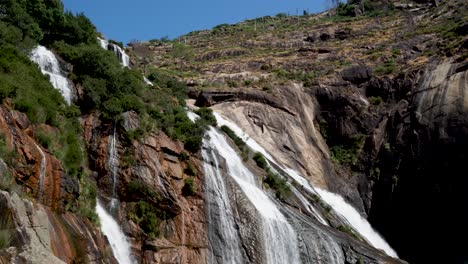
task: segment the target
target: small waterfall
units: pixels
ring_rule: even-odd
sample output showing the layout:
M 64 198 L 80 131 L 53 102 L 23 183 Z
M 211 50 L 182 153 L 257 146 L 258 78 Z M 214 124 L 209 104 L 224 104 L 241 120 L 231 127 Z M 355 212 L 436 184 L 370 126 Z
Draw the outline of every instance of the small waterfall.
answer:
M 120 228 L 118 224 L 112 217 L 104 208 L 98 199 L 96 207 L 96 211 L 100 220 L 101 226 L 102 231 L 108 239 L 112 249 L 114 256 L 117 260 L 119 264 L 129 264 L 133 263 L 131 256 L 130 246 L 125 236 Z
M 108 50 L 112 51 L 116 55 L 120 62 L 124 67 L 130 67 L 130 58 L 122 48 L 116 44 L 112 43 L 110 43 L 106 40 L 101 38 L 98 38 L 99 43 L 102 48 Z
M 153 83 L 144 76 L 143 78 L 145 83 L 150 86 L 153 86 Z
M 60 67 L 60 65 L 55 55 L 49 50 L 43 46 L 38 46 L 34 49 L 33 49 L 30 55 L 30 59 L 34 62 L 38 64 L 41 70 L 44 75 L 49 75 L 50 81 L 54 88 L 58 89 L 64 98 L 67 103 L 70 104 L 72 100 L 73 90 L 72 84 L 70 82 L 65 76 Z
M 107 40 L 103 39 L 98 37 L 97 39 L 98 39 L 100 45 L 103 49 L 108 50 L 108 44 L 109 44 Z
M 129 67 L 130 63 L 130 61 L 129 57 L 121 47 L 115 44 L 111 43 L 109 45 L 110 50 L 114 52 L 121 63 L 124 67 Z
M 40 201 L 42 197 L 43 193 L 44 184 L 44 180 L 46 172 L 46 157 L 44 153 L 40 147 L 36 144 L 35 145 L 39 152 L 41 156 L 40 174 L 39 181 L 38 194 L 37 199 Z
M 398 257 L 396 253 L 384 239 L 374 230 L 366 219 L 361 216 L 355 208 L 344 200 L 341 196 L 315 187 L 306 179 L 290 168 L 286 168 L 276 163 L 274 159 L 267 151 L 251 138 L 236 124 L 226 119 L 217 113 L 213 113 L 217 120 L 218 125 L 226 125 L 238 136 L 243 139 L 252 150 L 262 153 L 270 164 L 271 163 L 278 167 L 311 194 L 318 195 L 328 204 L 332 207 L 334 211 L 341 215 L 343 219 L 350 224 L 352 228 L 356 231 L 373 246 L 378 249 L 384 250 L 387 255 L 397 258 Z M 320 222 L 326 222 L 319 214 L 317 215 L 314 214 Z
M 328 204 L 339 214 L 344 217 L 349 224 L 367 241 L 376 248 L 384 251 L 388 255 L 393 257 L 398 258 L 397 254 L 383 238 L 374 230 L 366 219 L 362 217 L 356 209 L 348 203 L 339 195 L 317 188 L 316 189 L 322 199 Z
M 258 182 L 252 172 L 245 166 L 237 153 L 229 144 L 224 136 L 213 127 L 207 133 L 208 137 L 205 139 L 207 148 L 214 150 L 218 154 L 226 160 L 227 170 L 229 175 L 239 186 L 245 195 L 254 206 L 261 216 L 262 230 L 262 241 L 264 245 L 266 262 L 274 264 L 293 263 L 300 263 L 297 239 L 295 232 L 286 219 L 271 200 L 258 186 Z
M 119 165 L 119 158 L 117 150 L 116 128 L 116 125 L 114 125 L 112 137 L 110 137 L 109 148 L 108 169 L 110 171 L 113 181 L 113 194 L 112 199 L 110 204 L 110 208 L 113 209 L 115 208 L 118 202 L 117 196 L 116 194 Z

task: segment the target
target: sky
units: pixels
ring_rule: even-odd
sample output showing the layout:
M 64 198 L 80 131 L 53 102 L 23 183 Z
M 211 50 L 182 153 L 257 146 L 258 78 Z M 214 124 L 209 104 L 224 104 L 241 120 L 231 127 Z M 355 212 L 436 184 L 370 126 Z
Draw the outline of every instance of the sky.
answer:
M 75 13 L 82 12 L 91 19 L 98 29 L 106 38 L 121 41 L 126 44 L 133 40 L 138 40 L 142 41 L 167 36 L 171 39 L 196 30 L 209 29 L 219 24 L 226 23 L 236 23 L 248 19 L 269 15 L 275 15 L 279 13 L 302 14 L 303 10 L 307 10 L 311 13 L 317 13 L 323 11 L 331 6 L 330 0 L 236 0 L 232 1 L 218 0 L 174 0 L 170 1 L 162 0 L 62 0 L 66 9 Z

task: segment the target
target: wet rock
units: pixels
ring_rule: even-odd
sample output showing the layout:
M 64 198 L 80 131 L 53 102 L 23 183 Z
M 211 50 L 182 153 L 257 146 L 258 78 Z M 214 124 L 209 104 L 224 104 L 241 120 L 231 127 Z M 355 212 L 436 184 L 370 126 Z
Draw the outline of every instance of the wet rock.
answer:
M 113 257 L 104 257 L 105 248 L 109 246 L 103 235 L 88 222 L 70 213 L 62 215 L 53 213 L 47 208 L 40 205 L 35 205 L 30 201 L 21 199 L 16 193 L 10 194 L 6 192 L 0 191 L 0 229 L 4 230 L 8 230 L 10 238 L 10 248 L 6 251 L 0 251 L 0 256 L 11 260 L 11 263 L 62 263 L 81 262 L 104 263 L 117 263 Z
M 59 160 L 36 142 L 34 140 L 30 134 L 34 133 L 26 116 L 15 111 L 10 111 L 6 106 L 0 106 L 0 134 L 4 135 L 10 150 L 17 153 L 14 160 L 15 164 L 11 169 L 12 175 L 25 191 L 31 193 L 35 199 L 57 211 L 62 211 L 68 203 L 76 202 L 76 198 L 78 195 L 78 181 L 72 178 L 65 173 Z M 47 131 L 53 128 L 43 125 L 42 129 Z M 43 183 L 40 187 L 40 178 L 43 173 Z M 43 193 L 38 193 L 41 188 Z

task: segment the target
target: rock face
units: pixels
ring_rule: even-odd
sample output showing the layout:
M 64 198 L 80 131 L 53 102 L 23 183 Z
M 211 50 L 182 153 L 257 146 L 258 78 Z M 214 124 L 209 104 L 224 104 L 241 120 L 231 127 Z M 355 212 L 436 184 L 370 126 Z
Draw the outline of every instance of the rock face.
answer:
M 374 143 L 369 145 L 368 167 L 378 167 L 382 173 L 372 190 L 373 196 L 371 200 L 370 216 L 380 230 L 399 246 L 395 249 L 410 261 L 421 262 L 441 261 L 448 263 L 457 263 L 468 258 L 466 251 L 459 243 L 453 242 L 468 235 L 468 230 L 463 224 L 468 220 L 467 216 L 468 200 L 465 194 L 468 181 L 463 172 L 466 162 L 468 127 L 466 94 L 468 89 L 466 64 L 445 60 L 428 67 L 413 86 L 411 102 L 397 104 L 381 121 L 374 134 Z M 441 252 L 429 255 L 425 254 L 426 250 L 433 252 Z M 421 256 L 418 258 L 411 258 L 415 255 Z M 412 247 L 417 243 L 419 247 Z
M 463 173 L 466 161 L 467 137 L 468 129 L 466 92 L 468 88 L 466 63 L 457 63 L 450 59 L 443 61 L 435 61 L 423 68 L 393 77 L 373 77 L 362 83 L 345 86 L 333 85 L 314 87 L 312 95 L 317 99 L 321 112 L 320 117 L 327 121 L 327 144 L 331 146 L 349 143 L 354 135 L 358 133 L 366 136 L 365 143 L 356 163 L 352 164 L 348 173 L 353 173 L 355 181 L 348 181 L 349 184 L 357 184 L 363 207 L 373 225 L 385 236 L 402 258 L 415 263 L 441 262 L 448 263 L 459 263 L 467 258 L 466 252 L 459 243 L 451 242 L 466 236 L 468 231 L 462 223 L 467 221 L 466 212 L 468 201 L 464 195 L 467 180 Z M 383 101 L 381 105 L 371 104 L 361 96 L 362 92 L 371 98 L 380 97 Z M 427 255 L 428 248 L 435 254 Z
M 74 263 L 78 262 L 97 263 L 116 263 L 115 259 L 110 255 L 104 255 L 108 246 L 107 241 L 100 232 L 97 232 L 90 222 L 79 218 L 75 215 L 68 213 L 61 215 L 56 214 L 46 207 L 31 202 L 20 198 L 16 193 L 10 194 L 6 192 L 0 191 L 0 220 L 2 232 L 6 232 L 8 240 L 8 248 L 0 250 L 0 259 L 6 263 Z
M 133 113 L 125 113 L 124 126 L 116 126 L 118 156 L 120 160 L 117 177 L 117 197 L 120 202 L 120 210 L 116 215 L 124 231 L 131 242 L 134 256 L 139 263 L 206 263 L 208 247 L 203 189 L 203 171 L 200 161 L 195 157 L 186 158 L 182 144 L 171 140 L 163 133 L 152 133 L 138 140 L 130 140 L 123 136 L 125 132 L 138 127 L 139 122 Z M 82 121 L 84 129 L 84 138 L 88 142 L 91 169 L 96 171 L 96 179 L 101 190 L 101 198 L 108 202 L 113 196 L 112 190 L 113 180 L 108 164 L 109 152 L 108 145 L 114 130 L 114 125 L 101 123 L 96 116 L 89 116 Z M 141 228 L 132 220 L 127 217 L 132 203 L 143 200 L 158 209 L 158 236 L 154 238 L 145 237 Z M 133 182 L 142 184 L 154 192 L 155 196 L 131 193 L 128 186 Z M 184 195 L 183 190 L 187 178 L 193 178 L 196 193 L 192 196 Z M 195 177 L 187 174 L 187 166 L 192 166 L 195 171 Z
M 4 106 L 0 106 L 0 133 L 5 139 L 6 144 L 11 152 L 19 158 L 15 160 L 15 165 L 12 172 L 16 182 L 20 184 L 24 190 L 29 193 L 43 204 L 48 206 L 56 210 L 63 210 L 67 203 L 74 201 L 78 195 L 78 181 L 69 177 L 64 171 L 59 161 L 45 149 L 35 142 L 33 138 L 36 128 L 31 125 L 26 115 Z M 44 131 L 51 128 L 43 127 Z
M 211 91 L 198 94 L 198 105 L 208 105 L 234 122 L 270 152 L 278 153 L 278 160 L 309 176 L 314 183 L 341 193 L 363 212 L 403 258 L 416 263 L 438 262 L 457 263 L 468 258 L 464 249 L 454 238 L 461 239 L 466 236 L 468 231 L 463 224 L 467 219 L 468 201 L 463 193 L 468 181 L 463 174 L 468 144 L 468 128 L 466 92 L 468 88 L 466 63 L 447 60 L 433 62 L 424 68 L 393 77 L 375 77 L 364 69 L 351 68 L 341 74 L 347 82 L 336 80 L 316 86 L 305 93 L 298 86 L 281 87 L 281 92 L 274 91 L 270 100 L 263 99 L 257 90 L 251 96 L 248 90 L 238 90 L 234 93 Z M 356 134 L 362 134 L 365 140 L 355 162 L 343 170 L 331 165 L 327 146 L 348 145 Z M 379 105 L 369 101 L 379 96 L 383 102 Z M 428 249 L 437 252 L 429 256 L 424 252 Z M 326 142 L 321 134 L 326 135 Z
M 214 110 L 234 122 L 256 141 L 260 143 L 269 153 L 275 153 L 279 162 L 289 166 L 302 174 L 310 177 L 314 184 L 339 192 L 355 202 L 358 207 L 362 209 L 362 202 L 355 188 L 347 188 L 353 185 L 346 182 L 351 181 L 357 184 L 356 179 L 347 176 L 343 177 L 337 177 L 331 163 L 327 146 L 320 132 L 319 124 L 316 119 L 317 105 L 315 99 L 303 91 L 302 87 L 294 84 L 288 86 L 276 87 L 273 93 L 277 96 L 263 95 L 259 92 L 251 93 L 247 91 L 240 91 L 241 96 L 232 96 L 229 100 L 225 100 L 225 92 L 221 91 L 219 97 L 217 91 L 205 91 L 198 96 L 197 104 L 202 106 L 209 102 Z M 270 97 L 275 99 L 265 100 L 257 100 L 264 97 Z M 356 96 L 355 101 L 361 101 L 360 97 Z M 342 124 L 349 124 L 343 120 Z M 356 131 L 350 128 L 350 132 Z
M 0 229 L 3 235 L 7 234 L 9 248 L 5 248 L 0 251 L 0 260 L 4 263 L 67 263 L 78 262 L 101 263 L 115 263 L 115 259 L 108 252 L 108 242 L 92 223 L 83 217 L 69 212 L 65 212 L 67 207 L 74 206 L 79 195 L 79 183 L 64 172 L 58 159 L 41 146 L 33 139 L 37 128 L 30 123 L 26 115 L 10 109 L 7 101 L 0 109 L 0 133 L 2 140 L 2 151 L 7 151 L 1 155 L 5 160 L 0 160 L 0 178 L 3 188 L 9 189 L 10 193 L 0 191 Z M 17 193 L 21 193 L 29 199 L 20 198 Z M 53 129 L 43 125 L 42 130 Z

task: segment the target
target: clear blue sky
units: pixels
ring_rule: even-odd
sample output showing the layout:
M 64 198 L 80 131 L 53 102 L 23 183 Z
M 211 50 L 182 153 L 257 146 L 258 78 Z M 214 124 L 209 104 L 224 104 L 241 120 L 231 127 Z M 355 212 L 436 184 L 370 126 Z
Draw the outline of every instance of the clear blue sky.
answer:
M 311 13 L 321 12 L 331 6 L 330 0 L 233 0 L 229 1 L 217 0 L 174 0 L 170 1 L 160 0 L 62 0 L 66 9 L 75 13 L 83 11 L 106 37 L 127 43 L 131 40 L 147 40 L 166 36 L 173 38 L 195 30 L 208 29 L 223 23 L 235 23 L 247 19 L 269 15 L 275 15 L 281 12 L 295 15 L 297 10 L 301 15 L 303 10 L 307 10 Z

